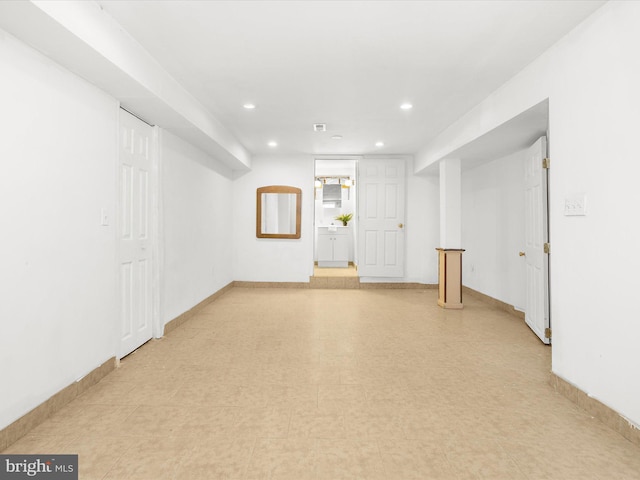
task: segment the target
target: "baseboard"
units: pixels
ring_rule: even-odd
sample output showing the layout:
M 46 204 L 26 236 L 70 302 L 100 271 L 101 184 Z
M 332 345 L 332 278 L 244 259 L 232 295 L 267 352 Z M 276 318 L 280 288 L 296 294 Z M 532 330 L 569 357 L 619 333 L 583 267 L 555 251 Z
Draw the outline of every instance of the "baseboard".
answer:
M 2 451 L 28 433 L 28 432 L 65 406 L 88 389 L 97 383 L 116 368 L 116 357 L 114 356 L 93 370 L 87 375 L 64 388 L 42 403 L 0 431 L 0 451 Z
M 640 446 L 640 429 L 614 410 L 589 395 L 577 387 L 552 372 L 549 378 L 549 383 L 552 387 L 556 391 L 574 403 L 584 410 L 590 415 L 599 420 L 604 424 L 615 431 L 634 444 Z
M 357 270 L 357 265 L 352 261 L 348 261 L 348 265 L 351 266 L 356 267 Z M 316 261 L 318 260 L 314 261 L 314 266 L 318 267 L 318 261 Z
M 439 285 L 435 284 L 425 284 L 414 282 L 401 282 L 397 283 L 393 282 L 376 283 L 366 282 L 362 283 L 361 281 L 360 286 L 361 289 L 437 289 Z
M 514 315 L 523 320 L 525 319 L 525 313 L 521 311 L 516 310 L 514 306 L 501 301 L 487 295 L 465 286 L 462 286 L 462 291 L 467 294 L 483 301 L 490 304 L 495 307 Z
M 287 288 L 302 289 L 309 288 L 309 283 L 305 282 L 265 282 L 243 281 L 232 281 L 234 287 L 247 288 Z
M 309 288 L 314 289 L 336 289 L 340 290 L 353 289 L 360 289 L 360 284 L 359 277 L 355 276 L 335 277 L 323 277 L 311 276 L 309 283 Z
M 217 291 L 190 309 L 172 320 L 165 324 L 163 334 L 165 335 L 180 326 L 200 311 L 209 304 L 231 289 L 232 289 L 236 282 L 230 282 L 229 284 Z
M 318 277 L 314 276 L 310 278 L 309 287 L 313 289 L 426 289 L 437 288 L 437 285 L 406 282 L 400 283 L 393 283 L 389 282 L 381 283 L 377 283 L 361 282 L 359 277 L 355 276 L 351 277 Z

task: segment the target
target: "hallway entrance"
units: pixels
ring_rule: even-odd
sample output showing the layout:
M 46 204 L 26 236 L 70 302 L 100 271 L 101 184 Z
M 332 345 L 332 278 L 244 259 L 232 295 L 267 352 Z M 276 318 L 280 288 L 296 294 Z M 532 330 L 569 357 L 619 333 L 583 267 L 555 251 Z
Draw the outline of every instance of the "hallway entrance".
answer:
M 328 283 L 326 278 L 344 278 L 349 277 L 357 279 L 357 194 L 356 189 L 357 159 L 315 159 L 314 180 L 314 277 L 322 277 L 323 281 L 315 281 L 324 284 Z M 331 280 L 336 285 L 337 281 Z M 338 286 L 333 288 L 342 288 Z

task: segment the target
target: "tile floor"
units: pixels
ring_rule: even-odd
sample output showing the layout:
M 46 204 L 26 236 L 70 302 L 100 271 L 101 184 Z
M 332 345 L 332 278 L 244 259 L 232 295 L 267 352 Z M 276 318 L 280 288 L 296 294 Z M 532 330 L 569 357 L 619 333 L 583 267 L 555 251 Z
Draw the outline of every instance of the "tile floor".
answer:
M 335 268 L 319 267 L 316 265 L 314 265 L 314 276 L 319 277 L 357 277 L 358 275 L 357 269 L 354 265 L 350 265 L 345 268 Z
M 80 479 L 205 479 L 510 479 L 640 479 L 640 449 L 589 416 L 547 386 L 551 349 L 542 345 L 521 320 L 468 296 L 463 311 L 445 311 L 436 306 L 437 290 L 335 290 L 234 288 L 165 338 L 152 341 L 122 361 L 122 366 L 3 453 L 79 453 Z

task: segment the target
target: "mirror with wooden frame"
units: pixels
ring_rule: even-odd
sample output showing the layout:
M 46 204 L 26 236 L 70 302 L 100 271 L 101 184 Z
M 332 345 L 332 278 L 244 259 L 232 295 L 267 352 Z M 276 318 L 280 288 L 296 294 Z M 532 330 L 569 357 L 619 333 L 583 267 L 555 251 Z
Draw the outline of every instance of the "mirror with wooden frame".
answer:
M 256 237 L 261 238 L 299 239 L 301 235 L 301 189 L 295 187 L 285 186 L 265 186 L 257 189 L 256 210 L 257 214 L 256 223 Z

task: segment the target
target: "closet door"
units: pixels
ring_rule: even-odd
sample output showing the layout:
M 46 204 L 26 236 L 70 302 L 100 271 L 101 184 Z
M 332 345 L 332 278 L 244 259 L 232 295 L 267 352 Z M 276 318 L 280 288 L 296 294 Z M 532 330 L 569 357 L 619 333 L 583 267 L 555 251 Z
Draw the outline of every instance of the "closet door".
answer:
M 548 263 L 548 254 L 544 249 L 548 241 L 547 180 L 548 170 L 543 167 L 543 160 L 546 156 L 546 137 L 541 137 L 535 144 L 530 147 L 527 153 L 525 180 L 525 252 L 526 268 L 526 296 L 525 321 L 539 338 L 546 344 L 550 343 L 549 326 Z
M 119 251 L 120 330 L 118 354 L 119 359 L 136 349 L 152 337 L 153 293 L 153 277 L 154 267 L 153 256 L 152 213 L 153 195 L 155 191 L 154 158 L 154 142 L 153 128 L 122 109 L 120 111 L 119 142 L 119 225 L 118 229 Z

